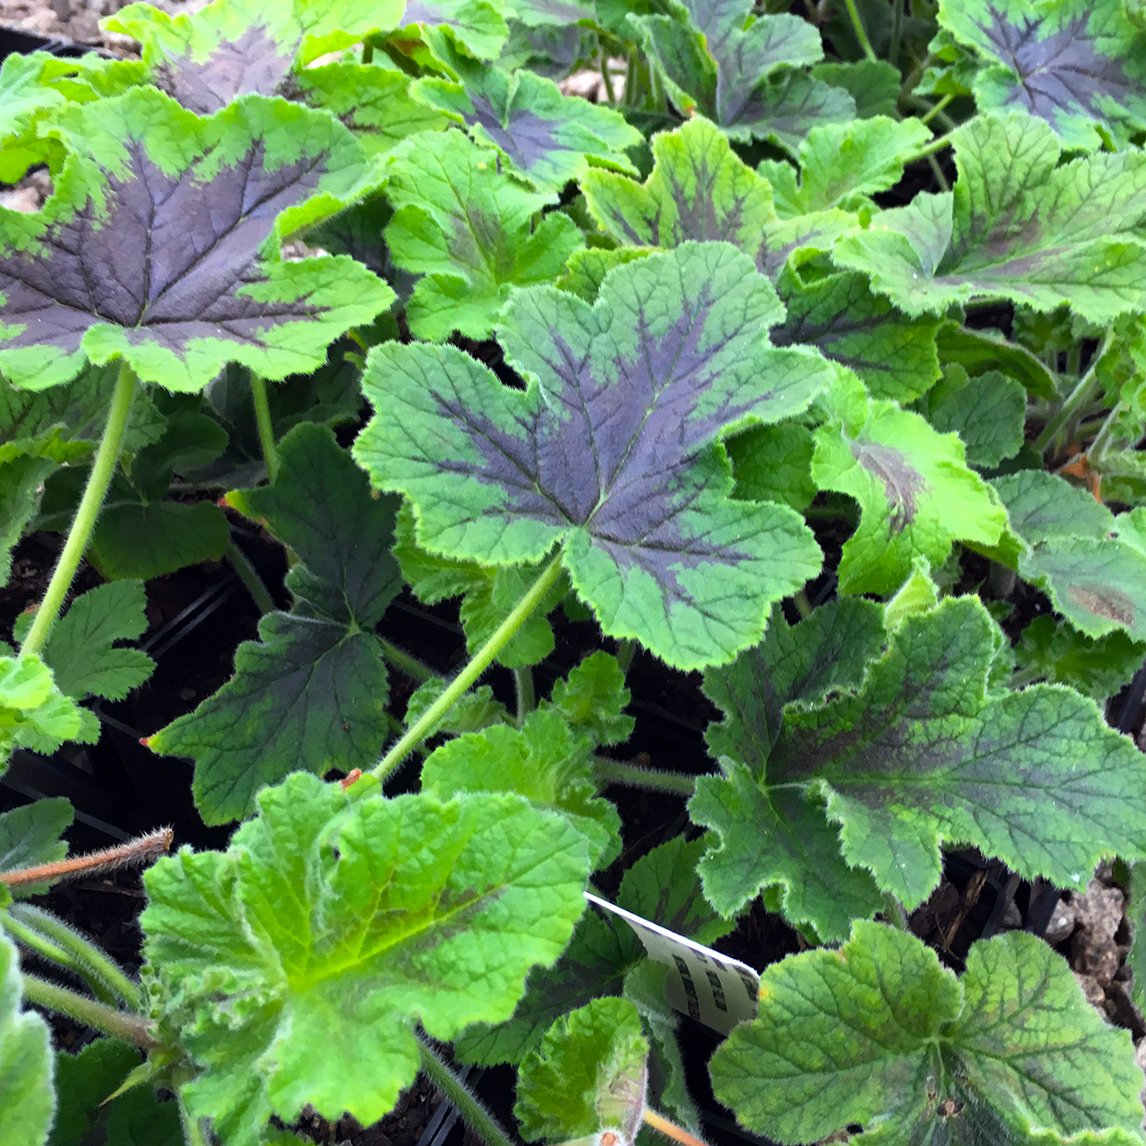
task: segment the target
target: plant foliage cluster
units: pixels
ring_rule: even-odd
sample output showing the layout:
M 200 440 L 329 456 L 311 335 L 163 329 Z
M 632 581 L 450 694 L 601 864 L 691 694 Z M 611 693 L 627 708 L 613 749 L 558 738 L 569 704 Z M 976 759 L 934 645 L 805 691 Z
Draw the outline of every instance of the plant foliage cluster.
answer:
M 706 944 L 754 908 L 783 917 L 807 949 L 763 969 L 758 1017 L 735 1028 L 709 1064 L 715 1094 L 747 1128 L 788 1144 L 849 1132 L 863 1143 L 1142 1143 L 1140 1081 L 1128 1033 L 1107 1027 L 1046 943 L 1020 932 L 976 943 L 957 976 L 904 923 L 941 883 L 944 847 L 974 847 L 1024 877 L 1080 889 L 1101 859 L 1146 860 L 1146 758 L 1103 712 L 1146 658 L 1146 21 L 1128 0 L 764 3 L 736 0 L 216 0 L 190 17 L 133 2 L 104 25 L 139 42 L 138 59 L 10 57 L 0 71 L 0 180 L 47 168 L 53 191 L 39 212 L 0 211 L 0 578 L 29 533 L 63 535 L 45 598 L 0 644 L 0 759 L 99 739 L 91 699 L 120 700 L 148 679 L 146 582 L 208 559 L 233 562 L 262 614 L 221 688 L 149 739 L 153 752 L 194 762 L 193 802 L 205 824 L 236 826 L 225 851 L 177 850 L 148 869 L 138 979 L 29 898 L 63 876 L 70 805 L 49 799 L 0 815 L 0 1138 L 27 1146 L 123 1142 L 288 1146 L 304 1113 L 375 1123 L 421 1071 L 461 1105 L 491 1146 L 509 1139 L 457 1084 L 435 1041 L 463 1062 L 517 1066 L 517 1133 L 528 1141 L 631 1141 L 665 1120 L 697 1130 L 673 1018 L 636 936 L 585 908 L 585 888 L 623 852 L 619 785 L 651 786 L 679 797 L 690 827 L 625 869 L 617 904 Z M 666 672 L 699 670 L 716 718 L 698 774 L 627 765 L 629 675 L 637 653 Z M 399 595 L 458 605 L 463 665 L 447 680 L 391 638 Z M 249 571 L 231 530 L 244 517 L 282 546 L 290 572 L 270 594 Z M 535 679 L 571 620 L 594 623 L 598 645 L 540 696 Z M 53 1053 L 41 1009 L 59 1011 L 104 1034 L 79 1054 Z M 148 839 L 74 868 L 154 857 Z M 515 706 L 479 679 L 494 665 L 517 684 Z M 84 556 L 102 583 L 70 592 Z M 596 103 L 561 81 L 598 75 Z M 407 703 L 390 699 L 394 673 L 416 686 Z

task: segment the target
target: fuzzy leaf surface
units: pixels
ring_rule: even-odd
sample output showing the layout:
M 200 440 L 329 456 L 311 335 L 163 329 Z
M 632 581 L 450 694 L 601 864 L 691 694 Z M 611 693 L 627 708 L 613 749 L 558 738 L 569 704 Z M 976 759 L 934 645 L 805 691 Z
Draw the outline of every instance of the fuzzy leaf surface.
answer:
M 800 174 L 797 182 L 792 166 L 776 161 L 763 161 L 756 170 L 774 185 L 778 212 L 786 218 L 834 208 L 852 209 L 870 204 L 870 195 L 890 189 L 902 178 L 905 164 L 931 138 L 926 126 L 915 120 L 896 121 L 884 115 L 868 119 L 856 119 L 846 123 L 818 125 L 812 128 L 797 150 Z
M 1067 624 L 1057 624 L 1051 616 L 1039 616 L 1024 629 L 1015 650 L 1017 667 L 1027 675 L 1070 686 L 1100 701 L 1117 694 L 1131 679 L 1142 664 L 1146 649 L 1143 643 L 1133 641 L 1121 628 L 1098 638 L 1088 637 Z
M 631 698 L 629 690 L 625 685 L 625 675 L 615 657 L 600 650 L 589 655 L 570 671 L 569 675 L 555 683 L 549 702 L 553 709 L 562 715 L 573 729 L 586 732 L 598 745 L 615 745 L 628 741 L 636 721 L 624 712 Z
M 558 712 L 551 709 L 531 712 L 521 728 L 496 726 L 458 737 L 437 748 L 426 760 L 422 770 L 422 790 L 445 800 L 464 792 L 511 793 L 527 799 L 535 807 L 560 813 L 585 837 L 594 869 L 607 865 L 620 851 L 620 819 L 613 804 L 597 796 L 592 769 L 592 744 L 586 736 L 576 734 Z
M 829 817 L 841 826 L 842 855 L 850 865 L 864 867 L 911 909 L 924 900 L 940 879 L 942 841 L 971 845 L 1004 861 L 1027 879 L 1041 874 L 1062 886 L 1081 887 L 1101 855 L 1139 856 L 1146 845 L 1145 816 L 1139 806 L 1146 790 L 1146 760 L 1127 739 L 1105 725 L 1094 702 L 1060 686 L 1036 685 L 1017 693 L 988 694 L 987 683 L 994 652 L 994 625 L 977 598 L 947 598 L 933 611 L 907 617 L 893 635 L 888 653 L 872 666 L 860 690 L 825 701 L 821 706 L 786 712 L 782 732 L 767 765 L 767 781 L 775 785 L 804 783 L 824 797 Z
M 971 86 L 978 108 L 983 111 L 1021 109 L 1050 123 L 1067 148 L 1090 150 L 1099 149 L 1110 135 L 1124 147 L 1131 136 L 1146 128 L 1146 96 L 1142 87 L 1146 76 L 1146 34 L 1129 19 L 1125 4 L 1115 0 L 1055 2 L 1051 0 L 999 0 L 962 3 L 945 0 L 939 5 L 938 24 L 969 52 L 978 66 Z
M 45 754 L 51 754 L 66 741 L 83 737 L 89 739 L 92 731 L 84 719 L 85 712 L 56 686 L 50 671 L 38 656 L 27 654 L 18 656 L 0 655 L 0 767 L 4 767 L 13 750 L 21 747 Z
M 282 467 L 273 485 L 228 494 L 231 505 L 259 520 L 300 558 L 287 580 L 296 603 L 291 613 L 268 613 L 259 623 L 259 642 L 243 642 L 236 652 L 234 676 L 193 712 L 174 721 L 148 740 L 153 751 L 193 758 L 196 766 L 193 787 L 197 806 L 206 822 L 219 823 L 246 815 L 258 789 L 299 768 L 318 773 L 367 767 L 377 756 L 389 730 L 386 714 L 388 680 L 378 640 L 371 631 L 400 587 L 397 564 L 391 553 L 395 511 L 394 498 L 373 499 L 367 481 L 328 429 L 303 422 L 278 444 Z
M 1061 614 L 1083 633 L 1095 639 L 1122 629 L 1135 641 L 1146 640 L 1146 553 L 1132 541 L 1119 536 L 1119 526 L 1129 515 L 1114 516 L 1085 492 L 1053 474 L 1040 471 L 1024 471 L 998 479 L 993 484 L 1006 505 L 1011 528 L 1001 547 L 1004 559 L 1019 571 L 1020 575 L 1046 592 Z
M 1146 250 L 1140 229 L 1146 213 L 1146 156 L 1139 150 L 1085 156 L 1059 166 L 1060 144 L 1049 125 L 1024 114 L 1004 116 L 979 115 L 952 133 L 958 179 L 952 193 L 921 193 L 908 206 L 881 211 L 868 230 L 842 239 L 832 251 L 835 263 L 870 275 L 873 289 L 886 294 L 906 314 L 941 313 L 953 304 L 979 299 L 1003 299 L 1046 312 L 1064 304 L 1089 321 L 1103 323 L 1146 306 Z
M 172 15 L 144 3 L 131 4 L 109 17 L 104 25 L 108 30 L 131 36 L 141 43 L 144 62 L 151 68 L 154 82 L 188 109 L 200 115 L 214 114 L 243 94 L 282 95 L 293 68 L 319 56 L 352 45 L 373 30 L 394 28 L 402 14 L 402 0 L 383 0 L 365 7 L 351 0 L 284 0 L 272 6 L 253 0 L 216 0 L 193 14 Z
M 1023 444 L 1027 399 L 1026 391 L 1019 381 L 999 371 L 987 371 L 970 379 L 962 366 L 950 366 L 943 379 L 922 398 L 916 407 L 939 433 L 957 433 L 965 445 L 968 464 L 982 468 L 989 468 L 1018 453 Z
M 698 116 L 674 131 L 658 133 L 652 140 L 654 168 L 643 184 L 616 173 L 590 169 L 580 184 L 592 217 L 612 237 L 622 244 L 672 249 L 687 241 L 724 240 L 752 256 L 762 272 L 774 274 L 792 252 L 802 247 L 822 245 L 824 237 L 854 225 L 850 217 L 839 211 L 814 212 L 794 220 L 780 220 L 773 205 L 773 190 L 769 181 L 756 174 L 731 148 L 727 135 L 708 119 Z
M 98 364 L 123 357 L 143 380 L 186 392 L 200 390 L 229 361 L 242 362 L 269 379 L 312 370 L 323 364 L 329 342 L 351 326 L 369 321 L 393 300 L 391 289 L 351 259 L 331 257 L 281 261 L 276 240 L 333 214 L 368 189 L 372 177 L 360 147 L 347 130 L 324 115 L 282 102 L 246 96 L 211 118 L 199 119 L 153 89 L 136 89 L 122 96 L 61 110 L 51 128 L 68 146 L 68 158 L 43 211 L 35 216 L 0 210 L 0 366 L 17 385 L 37 389 L 69 381 L 87 358 Z
M 847 92 L 829 86 L 793 69 L 817 62 L 824 55 L 818 31 L 810 23 L 792 14 L 755 15 L 750 0 L 681 0 L 671 6 L 674 15 L 631 16 L 629 23 L 640 30 L 648 53 L 663 75 L 670 97 L 682 113 L 701 112 L 738 140 L 767 138 L 793 150 L 816 122 L 844 122 L 854 117 L 855 103 Z
M 18 1142 L 23 1146 L 45 1146 L 55 1113 L 54 1063 L 48 1026 L 38 1013 L 21 1010 L 22 990 L 17 950 L 6 934 L 0 934 L 0 1124 L 13 1143 Z
M 907 403 L 928 390 L 941 375 L 935 339 L 939 321 L 929 318 L 911 318 L 898 312 L 886 299 L 869 291 L 865 275 L 846 273 L 824 276 L 804 285 L 794 273 L 782 274 L 777 286 L 787 311 L 786 321 L 771 334 L 775 345 L 811 345 L 830 358 L 853 370 L 862 379 L 871 396 Z
M 791 628 L 779 614 L 771 619 L 763 643 L 740 655 L 732 665 L 705 673 L 704 692 L 726 714 L 722 723 L 710 725 L 706 733 L 710 754 L 722 761 L 723 777 L 699 777 L 688 810 L 693 821 L 710 829 L 699 869 L 706 897 L 721 914 L 732 915 L 765 889 L 779 888 L 782 913 L 794 924 L 811 925 L 823 940 L 843 938 L 853 918 L 871 915 L 880 907 L 881 895 L 868 873 L 850 867 L 840 856 L 838 829 L 826 821 L 822 801 L 803 792 L 768 788 L 768 760 L 781 734 L 789 702 L 816 703 L 833 690 L 860 687 L 868 663 L 879 655 L 885 641 L 880 608 L 870 602 L 845 597 L 815 610 L 810 618 Z
M 885 399 L 870 399 L 855 385 L 831 398 L 833 416 L 815 431 L 816 448 L 812 463 L 812 477 L 819 489 L 845 493 L 860 502 L 860 523 L 854 534 L 845 542 L 839 570 L 841 592 L 893 592 L 910 572 L 914 558 L 924 557 L 936 568 L 946 559 L 955 540 L 995 544 L 1006 524 L 1006 514 L 993 489 L 966 465 L 963 445 L 957 436 L 938 434 L 924 418 Z
M 494 145 L 514 169 L 540 189 L 560 192 L 568 182 L 580 179 L 593 164 L 635 173 L 626 151 L 642 142 L 642 135 L 616 111 L 561 92 L 556 83 L 526 70 L 508 71 L 487 66 L 461 65 L 459 83 L 433 79 L 420 80 L 415 90 L 422 99 L 462 120 L 478 142 Z
M 412 331 L 423 339 L 444 340 L 455 330 L 476 340 L 488 337 L 512 288 L 553 281 L 583 240 L 573 220 L 559 212 L 548 215 L 535 227 L 532 218 L 555 200 L 553 193 L 528 191 L 500 170 L 496 151 L 476 145 L 460 130 L 420 136 L 398 150 L 391 168 L 386 193 L 396 211 L 385 233 L 396 266 L 421 275 L 406 309 Z
M 336 786 L 302 773 L 259 795 L 258 816 L 238 829 L 227 853 L 180 854 L 157 863 L 146 875 L 149 905 L 142 917 L 147 958 L 166 991 L 166 1020 L 181 1032 L 181 1043 L 202 1072 L 182 1090 L 192 1114 L 212 1118 L 216 1134 L 233 1146 L 254 1146 L 272 1113 L 292 1123 L 307 1104 L 332 1119 L 349 1112 L 368 1125 L 390 1110 L 418 1070 L 417 1022 L 435 1039 L 449 1039 L 473 1022 L 507 1019 L 519 999 L 528 969 L 556 961 L 584 907 L 582 892 L 588 872 L 583 840 L 572 826 L 513 797 L 473 795 L 446 803 L 424 795 L 386 799 L 372 793 L 356 800 Z
M 545 1036 L 540 1046 L 526 1055 L 520 1068 L 514 1112 L 526 1140 L 565 1141 L 589 1137 L 609 1129 L 620 1134 L 622 1143 L 634 1143 L 644 1109 L 649 1048 L 635 1005 L 623 999 L 598 999 L 558 1020 Z
M 378 414 L 358 438 L 354 454 L 380 488 L 401 490 L 416 504 L 419 543 L 429 550 L 494 565 L 540 561 L 557 542 L 574 588 L 610 636 L 639 638 L 657 656 L 681 668 L 721 662 L 760 636 L 769 604 L 802 584 L 818 568 L 819 555 L 804 524 L 787 507 L 731 502 L 729 465 L 717 442 L 725 433 L 750 421 L 775 421 L 804 409 L 832 375 L 829 365 L 811 355 L 768 348 L 764 332 L 781 311 L 774 292 L 748 257 L 723 244 L 692 244 L 610 271 L 595 307 L 551 288 L 519 292 L 508 306 L 499 332 L 508 360 L 531 380 L 524 393 L 506 388 L 484 367 L 455 348 L 386 344 L 371 351 L 363 387 Z
M 1020 1141 L 1049 1146 L 1057 1142 L 1140 1142 L 1139 1077 L 1127 1033 L 1112 1028 L 1088 1005 L 1066 962 L 1037 937 L 1019 931 L 973 945 L 961 980 L 941 966 L 935 953 L 910 934 L 860 920 L 842 949 L 805 952 L 772 965 L 762 974 L 759 1017 L 738 1027 L 715 1055 L 711 1067 L 716 1095 L 749 1129 L 787 1143 L 816 1141 L 854 1122 L 865 1127 L 856 1142 L 939 1144 Z

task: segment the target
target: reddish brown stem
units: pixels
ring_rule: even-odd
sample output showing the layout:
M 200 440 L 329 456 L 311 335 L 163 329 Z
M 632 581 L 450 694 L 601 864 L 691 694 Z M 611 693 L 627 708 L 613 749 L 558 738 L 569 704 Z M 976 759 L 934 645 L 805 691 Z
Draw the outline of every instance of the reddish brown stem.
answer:
M 54 862 L 0 872 L 0 883 L 11 887 L 39 883 L 49 883 L 81 876 L 98 874 L 144 863 L 166 853 L 173 842 L 173 831 L 169 828 L 161 828 L 120 845 Z

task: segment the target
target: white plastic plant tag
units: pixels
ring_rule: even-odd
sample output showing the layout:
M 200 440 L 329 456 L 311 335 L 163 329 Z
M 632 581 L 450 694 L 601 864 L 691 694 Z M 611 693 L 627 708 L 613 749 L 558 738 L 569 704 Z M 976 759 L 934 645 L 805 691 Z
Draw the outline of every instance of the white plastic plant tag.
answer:
M 667 1001 L 676 1009 L 725 1035 L 736 1025 L 756 1015 L 759 984 L 759 973 L 746 965 L 586 892 L 586 899 L 600 909 L 623 919 L 638 936 L 651 959 L 669 969 L 666 988 Z

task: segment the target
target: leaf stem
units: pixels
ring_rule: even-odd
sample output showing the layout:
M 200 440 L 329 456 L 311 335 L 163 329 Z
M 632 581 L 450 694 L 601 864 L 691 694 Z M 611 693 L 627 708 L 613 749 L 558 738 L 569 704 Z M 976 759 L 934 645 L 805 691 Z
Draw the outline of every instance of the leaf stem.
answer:
M 855 0 L 845 0 L 845 5 L 858 42 L 868 60 L 875 62 L 878 58 L 872 46 L 862 22 Z
M 137 1015 L 115 1009 L 79 993 L 25 972 L 22 976 L 24 998 L 39 1006 L 65 1015 L 102 1033 L 148 1050 L 155 1049 L 160 1045 L 151 1033 L 151 1025 L 149 1021 Z
M 1108 448 L 1118 416 L 1124 412 L 1124 403 L 1116 402 L 1105 418 L 1091 442 L 1087 450 L 1087 457 L 1089 464 L 1093 467 L 1097 465 Z
M 269 590 L 248 558 L 232 537 L 226 555 L 226 559 L 249 594 L 262 615 L 275 611 L 276 606 Z
M 108 416 L 86 485 L 73 521 L 42 601 L 20 650 L 22 654 L 41 654 L 70 590 L 77 570 L 91 539 L 121 451 L 138 380 L 130 364 L 122 361 L 112 394 Z
M 593 761 L 596 778 L 601 785 L 618 784 L 688 797 L 693 794 L 697 776 L 690 774 L 668 772 L 635 764 L 595 756 Z
M 928 110 L 921 116 L 919 117 L 919 121 L 924 124 L 928 124 L 932 118 L 941 115 L 946 107 L 957 97 L 952 93 L 948 93 L 940 99 Z
M 904 0 L 894 0 L 893 7 L 893 20 L 888 57 L 890 63 L 898 70 L 899 66 L 899 57 L 901 52 L 904 17 Z
M 614 655 L 621 670 L 627 676 L 630 670 L 638 648 L 637 642 L 631 638 L 618 640 Z
M 1097 370 L 1098 364 L 1108 351 L 1113 341 L 1114 333 L 1111 328 L 1107 333 L 1101 345 L 1095 354 L 1086 372 L 1081 378 L 1055 414 L 1046 424 L 1034 443 L 1034 449 L 1040 453 L 1044 453 L 1070 421 L 1087 406 L 1098 383 Z
M 449 1067 L 425 1041 L 419 1040 L 421 1067 L 437 1090 L 456 1107 L 466 1125 L 473 1131 L 489 1146 L 512 1146 L 511 1140 L 476 1097 Z
M 267 384 L 261 376 L 252 371 L 249 375 L 254 410 L 258 434 L 269 479 L 272 483 L 276 480 L 280 464 L 270 411 Z
M 182 1128 L 187 1146 L 211 1146 L 209 1138 L 203 1127 L 201 1119 L 195 1117 L 190 1113 L 180 1092 L 176 1090 L 176 1096 Z
M 516 715 L 518 728 L 523 725 L 527 716 L 535 707 L 535 695 L 533 675 L 531 670 L 527 667 L 520 667 L 513 670 L 516 699 Z
M 386 661 L 409 678 L 419 684 L 423 684 L 437 675 L 431 668 L 412 654 L 386 639 L 380 638 L 383 656 Z
M 542 570 L 532 585 L 485 643 L 454 678 L 442 693 L 384 756 L 371 772 L 378 778 L 384 781 L 415 747 L 427 737 L 453 705 L 465 694 L 513 637 L 562 575 L 561 556 L 558 552 Z
M 5 916 L 0 914 L 0 924 L 13 938 L 76 974 L 90 986 L 94 994 L 104 997 L 110 992 L 109 1004 L 118 998 L 133 1011 L 142 1008 L 142 997 L 138 986 L 106 953 L 49 912 L 29 904 L 16 902 L 10 905 Z M 43 945 L 51 945 L 56 953 L 48 954 Z
M 893 893 L 885 892 L 884 897 L 883 914 L 886 922 L 897 929 L 903 931 L 908 931 L 909 927 L 907 914 L 903 905 Z
M 951 131 L 934 138 L 927 144 L 918 149 L 907 162 L 912 162 L 929 157 L 951 145 Z
M 648 1126 L 683 1146 L 708 1146 L 705 1142 L 659 1113 L 645 1106 L 642 1115 L 642 1121 Z
M 617 102 L 609 65 L 609 57 L 602 39 L 598 34 L 598 49 L 600 56 L 600 69 L 605 92 L 610 105 L 615 107 Z

